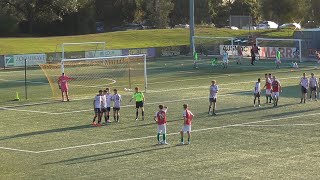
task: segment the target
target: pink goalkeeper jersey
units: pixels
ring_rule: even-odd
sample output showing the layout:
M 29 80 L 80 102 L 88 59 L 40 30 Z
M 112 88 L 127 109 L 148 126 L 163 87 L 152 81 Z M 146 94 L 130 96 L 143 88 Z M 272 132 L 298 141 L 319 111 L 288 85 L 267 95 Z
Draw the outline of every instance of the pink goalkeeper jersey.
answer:
M 73 79 L 67 76 L 60 76 L 58 81 L 60 85 L 62 91 L 67 90 L 68 90 L 68 80 L 69 80 Z

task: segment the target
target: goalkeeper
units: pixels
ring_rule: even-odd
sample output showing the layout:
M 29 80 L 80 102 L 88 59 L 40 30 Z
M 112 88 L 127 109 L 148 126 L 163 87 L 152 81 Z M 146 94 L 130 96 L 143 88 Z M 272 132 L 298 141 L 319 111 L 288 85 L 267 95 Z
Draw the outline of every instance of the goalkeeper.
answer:
M 69 101 L 68 90 L 68 82 L 69 80 L 73 80 L 73 78 L 71 78 L 68 76 L 66 76 L 63 72 L 62 74 L 59 78 L 58 81 L 59 89 L 61 89 L 62 97 L 62 102 L 64 102 L 64 93 L 68 102 Z
M 136 102 L 136 119 L 135 119 L 137 122 L 139 113 L 139 107 L 141 110 L 142 116 L 142 120 L 144 120 L 144 100 L 145 102 L 144 94 L 141 92 L 140 92 L 138 87 L 135 87 L 135 92 L 130 100 L 130 103 L 134 98 Z

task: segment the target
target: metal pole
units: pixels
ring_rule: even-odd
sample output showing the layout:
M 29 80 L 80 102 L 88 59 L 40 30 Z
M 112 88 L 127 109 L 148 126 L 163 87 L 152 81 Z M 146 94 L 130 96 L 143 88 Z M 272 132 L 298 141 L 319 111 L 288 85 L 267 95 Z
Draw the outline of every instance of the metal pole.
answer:
M 28 99 L 27 86 L 27 59 L 25 59 L 25 95 L 26 101 Z
M 300 57 L 300 62 L 304 62 L 302 60 L 302 51 L 301 44 L 302 46 L 301 40 L 300 38 L 299 43 L 299 57 L 300 55 L 299 59 Z
M 147 61 L 146 63 L 147 59 L 147 55 L 145 53 L 144 58 L 144 79 L 145 83 L 144 81 L 145 85 L 145 92 L 147 92 L 147 63 L 146 65 Z
M 189 25 L 190 23 L 189 29 L 190 27 L 190 52 L 193 53 L 194 48 L 194 44 L 192 36 L 193 37 L 195 33 L 194 27 L 195 29 L 194 20 L 194 0 L 189 0 L 189 5 L 190 7 L 189 11 L 190 21 Z M 194 54 L 193 55 L 194 57 Z

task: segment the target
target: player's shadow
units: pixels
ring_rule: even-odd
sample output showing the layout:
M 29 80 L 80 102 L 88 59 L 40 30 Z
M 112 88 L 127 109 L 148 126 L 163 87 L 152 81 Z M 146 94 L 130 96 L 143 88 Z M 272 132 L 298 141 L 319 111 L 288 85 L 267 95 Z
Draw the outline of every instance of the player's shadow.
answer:
M 134 155 L 146 153 L 151 152 L 159 151 L 171 148 L 179 147 L 179 145 L 150 145 L 152 146 L 147 146 L 144 148 L 142 150 L 140 146 L 140 148 L 136 148 L 123 150 L 110 152 L 93 155 L 80 157 L 79 158 L 75 158 L 49 163 L 42 164 L 44 165 L 47 165 L 64 163 L 67 165 L 71 165 L 76 164 L 93 162 L 98 161 L 106 160 L 111 159 L 124 157 Z
M 92 128 L 91 126 L 87 125 L 80 125 L 82 126 L 77 126 L 61 128 L 46 130 L 42 131 L 38 131 L 26 133 L 18 134 L 10 136 L 0 137 L 0 141 L 5 140 L 17 138 L 22 138 L 32 136 L 38 135 L 42 135 L 51 133 L 55 133 L 68 131 L 77 130 L 83 129 Z
M 318 110 L 318 108 L 316 109 L 315 107 L 314 109 L 310 109 L 297 111 L 283 112 L 285 113 L 272 114 L 261 116 L 261 118 L 277 118 L 286 117 L 290 115 L 290 116 L 294 116 L 295 114 L 299 114 L 299 115 L 308 113 L 313 111 Z
M 2 108 L 0 108 L 0 112 L 2 110 L 5 110 L 3 111 L 8 110 L 4 108 L 13 108 L 28 107 L 39 106 L 51 104 L 62 103 L 61 100 L 50 100 L 50 101 L 38 103 L 22 104 L 21 105 L 5 106 Z
M 269 104 L 268 105 L 264 105 L 258 108 L 258 107 L 255 108 L 250 105 L 250 106 L 243 107 L 239 108 L 227 108 L 225 109 L 217 110 L 217 114 L 218 116 L 225 115 L 234 115 L 234 113 L 238 113 L 236 114 L 243 113 L 247 113 L 261 111 L 272 109 L 274 109 L 273 105 Z M 286 107 L 293 105 L 296 105 L 296 103 L 291 103 L 287 104 L 280 104 L 275 108 Z

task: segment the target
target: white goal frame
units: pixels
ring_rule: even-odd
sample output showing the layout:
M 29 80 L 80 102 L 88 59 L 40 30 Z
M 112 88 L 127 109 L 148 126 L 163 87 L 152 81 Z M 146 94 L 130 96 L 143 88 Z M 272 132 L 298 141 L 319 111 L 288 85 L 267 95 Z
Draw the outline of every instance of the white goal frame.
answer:
M 103 51 L 107 50 L 106 49 L 106 42 L 82 42 L 80 43 L 62 43 L 61 46 L 61 59 L 64 60 L 65 58 L 65 47 L 71 46 L 84 45 L 96 44 L 97 45 L 101 44 L 104 46 L 102 46 L 103 48 L 98 50 Z
M 289 41 L 298 42 L 299 44 L 299 61 L 302 62 L 303 62 L 302 59 L 302 39 L 284 39 L 268 38 L 256 38 L 256 44 L 259 48 L 259 41 L 264 41 L 262 40 L 269 41 Z
M 234 44 L 234 42 L 235 38 L 233 37 L 218 37 L 202 36 L 192 36 L 192 40 L 193 50 L 192 55 L 194 56 L 196 52 L 195 41 L 196 37 L 198 39 L 223 39 L 230 40 L 231 44 L 229 44 L 233 46 Z
M 145 54 L 139 54 L 137 55 L 132 55 L 114 56 L 102 57 L 90 58 L 86 58 L 68 59 L 62 59 L 61 62 L 61 72 L 64 73 L 64 62 L 84 61 L 104 60 L 108 60 L 120 58 L 130 58 L 130 57 L 134 58 L 141 57 L 143 58 L 144 68 L 144 85 L 145 91 L 143 92 L 147 92 L 147 84 L 148 86 L 147 79 L 147 66 L 146 68 L 147 55 Z M 129 70 L 130 72 L 130 67 Z

